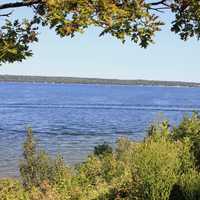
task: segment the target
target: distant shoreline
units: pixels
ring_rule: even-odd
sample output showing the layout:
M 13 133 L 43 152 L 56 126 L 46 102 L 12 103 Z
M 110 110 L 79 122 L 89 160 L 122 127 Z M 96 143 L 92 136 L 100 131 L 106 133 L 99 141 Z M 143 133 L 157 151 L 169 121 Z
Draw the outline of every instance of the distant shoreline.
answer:
M 136 80 L 132 80 L 112 79 L 92 78 L 87 78 L 67 77 L 55 77 L 39 76 L 11 75 L 0 75 L 0 83 L 3 82 L 7 82 L 28 83 L 46 83 L 75 84 L 93 84 L 114 85 L 128 85 L 149 86 L 158 86 L 187 87 L 200 87 L 200 83 L 192 82 L 172 81 L 168 81 L 148 80 L 139 80 L 141 79 Z

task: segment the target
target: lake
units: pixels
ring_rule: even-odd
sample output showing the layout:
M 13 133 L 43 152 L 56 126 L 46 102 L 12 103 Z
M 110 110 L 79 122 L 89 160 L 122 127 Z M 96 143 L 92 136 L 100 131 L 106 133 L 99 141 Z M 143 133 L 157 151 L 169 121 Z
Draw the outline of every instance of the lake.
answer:
M 37 138 L 39 145 L 53 155 L 57 153 L 61 153 L 68 164 L 72 165 L 83 161 L 96 145 L 105 141 L 113 145 L 119 137 L 124 136 L 136 140 L 142 140 L 150 123 L 157 119 L 166 117 L 174 124 L 178 123 L 184 114 L 200 110 L 200 88 L 143 86 L 117 85 L 101 85 L 89 84 L 85 85 L 77 84 L 71 84 L 7 83 L 0 83 L 0 177 L 10 176 L 14 176 L 18 175 L 17 168 L 22 152 L 22 146 L 26 133 L 27 127 L 32 127 L 34 133 Z

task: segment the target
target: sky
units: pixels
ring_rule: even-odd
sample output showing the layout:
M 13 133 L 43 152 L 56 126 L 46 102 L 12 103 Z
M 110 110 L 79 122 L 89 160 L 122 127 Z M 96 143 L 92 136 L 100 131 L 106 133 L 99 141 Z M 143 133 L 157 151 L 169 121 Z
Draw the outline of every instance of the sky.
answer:
M 200 41 L 192 39 L 186 42 L 180 40 L 178 36 L 169 31 L 169 26 L 164 26 L 162 31 L 156 34 L 155 40 L 155 44 L 151 45 L 147 49 L 143 49 L 134 43 L 129 41 L 123 44 L 118 40 L 108 35 L 101 37 L 98 36 L 101 31 L 96 28 L 89 28 L 84 34 L 80 34 L 73 38 L 66 38 L 62 39 L 57 36 L 54 31 L 44 28 L 40 30 L 39 42 L 32 45 L 34 56 L 20 63 L 6 64 L 0 66 L 0 74 L 21 75 L 59 76 L 74 77 L 116 78 L 117 79 L 139 79 L 158 80 L 181 81 L 185 81 L 200 82 Z M 165 14 L 164 18 L 168 20 L 169 15 Z

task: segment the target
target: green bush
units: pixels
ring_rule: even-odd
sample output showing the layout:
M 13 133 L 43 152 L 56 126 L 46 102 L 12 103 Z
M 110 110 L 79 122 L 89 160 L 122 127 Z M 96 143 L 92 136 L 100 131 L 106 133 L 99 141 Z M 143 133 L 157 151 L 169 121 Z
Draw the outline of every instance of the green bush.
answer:
M 106 154 L 109 154 L 113 152 L 112 147 L 108 144 L 104 142 L 104 143 L 99 145 L 94 148 L 94 155 L 98 156 Z
M 91 198 L 88 195 L 88 199 L 102 199 L 106 200 L 117 199 L 125 199 L 158 200 L 156 199 L 166 200 L 170 198 L 171 191 L 175 184 L 179 183 L 179 177 L 193 168 L 194 162 L 190 153 L 190 144 L 188 140 L 181 142 L 176 142 L 159 133 L 151 136 L 143 142 L 140 143 L 136 142 L 132 142 L 124 138 L 120 139 L 117 144 L 116 151 L 111 154 L 103 155 L 105 156 L 100 158 L 97 156 L 90 156 L 87 161 L 78 167 L 77 175 L 80 186 L 85 194 L 91 194 Z
M 93 153 L 82 163 L 73 169 L 66 166 L 61 156 L 57 156 L 54 160 L 44 151 L 38 150 L 37 145 L 32 133 L 31 129 L 28 130 L 27 137 L 24 143 L 23 159 L 20 164 L 21 181 L 12 179 L 4 179 L 0 180 L 0 200 L 200 200 L 200 177 L 198 165 L 200 129 L 200 118 L 196 113 L 191 117 L 185 117 L 178 127 L 174 127 L 170 126 L 168 120 L 152 125 L 148 131 L 148 135 L 142 142 L 136 142 L 123 138 L 119 139 L 114 150 L 106 143 L 100 145 L 95 148 Z
M 22 181 L 23 185 L 26 189 L 29 189 L 33 187 L 33 186 L 38 187 L 45 181 L 47 181 L 52 184 L 55 184 L 60 181 L 63 177 L 68 175 L 68 168 L 65 166 L 63 158 L 59 156 L 55 159 L 50 158 L 50 156 L 44 151 L 38 150 L 36 147 L 36 141 L 33 136 L 32 131 L 31 129 L 28 129 L 27 137 L 24 143 L 24 150 L 23 155 L 24 159 L 20 161 L 20 168 L 19 166 Z
M 200 117 L 197 113 L 193 113 L 193 114 L 191 117 L 185 116 L 180 124 L 176 127 L 174 127 L 172 134 L 172 138 L 176 140 L 184 140 L 185 138 L 189 138 L 189 141 L 190 139 L 192 145 L 191 147 L 191 151 L 194 155 L 196 164 L 196 167 L 200 169 Z
M 185 199 L 188 200 L 195 200 L 200 199 L 200 176 L 199 172 L 195 171 L 197 170 L 191 170 L 184 174 L 182 174 L 179 180 L 179 183 L 182 189 L 182 193 L 183 193 Z
M 81 165 L 77 170 L 77 174 L 76 178 L 79 185 L 81 187 L 84 194 L 88 194 L 86 199 L 103 199 L 111 199 L 124 198 L 129 196 L 132 189 L 132 183 L 131 185 L 132 177 L 131 172 L 128 166 L 123 162 L 118 160 L 115 153 L 111 154 L 107 154 L 103 157 L 99 157 L 94 155 L 89 157 L 86 162 Z
M 169 198 L 171 191 L 174 186 L 178 181 L 181 174 L 190 169 L 194 167 L 193 158 L 190 153 L 190 145 L 189 141 L 179 142 L 175 142 L 168 137 L 169 133 L 161 131 L 156 133 L 145 139 L 145 141 L 140 143 L 132 142 L 128 140 L 124 139 L 120 140 L 116 149 L 117 157 L 125 163 L 131 170 L 133 179 L 131 183 L 133 188 L 128 199 L 155 200 L 159 199 L 164 200 L 170 199 Z M 188 161 L 191 165 L 185 165 Z M 183 169 L 184 164 L 185 166 Z
M 1 179 L 0 182 L 0 199 L 3 200 L 28 200 L 28 195 L 23 188 L 19 181 L 14 179 Z
M 160 138 L 159 141 L 151 139 L 144 143 L 138 146 L 135 152 L 133 159 L 133 177 L 135 173 L 137 175 L 140 181 L 136 183 L 136 187 L 139 191 L 138 196 L 139 197 L 145 200 L 145 199 L 152 200 L 156 200 L 160 199 L 165 200 L 169 199 L 170 193 L 172 189 L 174 184 L 178 181 L 178 178 L 180 174 L 182 163 L 181 164 L 182 159 L 181 154 L 188 154 L 189 149 L 187 148 L 184 149 L 182 143 L 178 144 L 172 142 L 165 138 Z M 185 150 L 184 153 L 180 151 Z M 186 158 L 189 159 L 191 158 Z

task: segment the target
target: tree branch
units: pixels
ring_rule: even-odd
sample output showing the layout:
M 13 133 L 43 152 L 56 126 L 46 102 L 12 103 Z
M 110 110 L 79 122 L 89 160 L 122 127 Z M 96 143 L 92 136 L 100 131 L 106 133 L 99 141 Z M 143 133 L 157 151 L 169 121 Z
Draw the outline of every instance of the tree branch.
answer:
M 154 10 L 158 12 L 163 12 L 163 10 L 167 10 L 171 9 L 171 7 L 168 3 L 167 4 L 168 0 L 161 0 L 159 1 L 146 4 L 148 5 L 150 10 Z
M 0 17 L 9 17 L 13 12 L 12 10 L 11 12 L 4 14 L 0 14 Z
M 160 1 L 149 3 L 147 4 L 151 6 L 155 6 L 163 4 L 168 0 L 160 0 Z
M 28 1 L 21 2 L 9 3 L 1 4 L 0 6 L 0 10 L 5 9 L 13 8 L 24 7 L 30 6 L 41 3 L 43 1 L 41 0 L 30 0 Z

